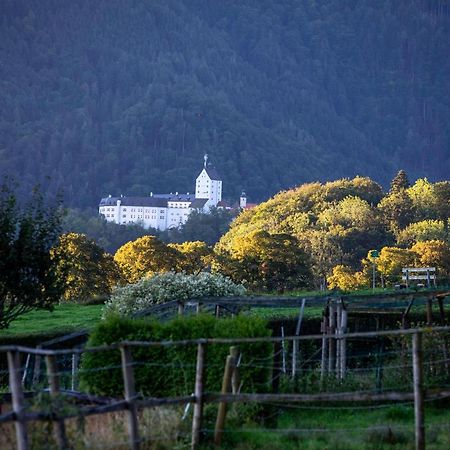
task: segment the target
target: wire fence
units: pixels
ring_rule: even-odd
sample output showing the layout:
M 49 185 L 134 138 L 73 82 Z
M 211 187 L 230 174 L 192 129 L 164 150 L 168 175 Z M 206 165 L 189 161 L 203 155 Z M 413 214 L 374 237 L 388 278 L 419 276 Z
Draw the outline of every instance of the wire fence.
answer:
M 9 384 L 2 400 L 0 414 L 1 448 L 72 448 L 75 442 L 82 442 L 83 448 L 152 448 L 163 442 L 171 442 L 171 448 L 199 448 L 205 443 L 226 444 L 232 436 L 267 433 L 297 439 L 304 435 L 353 434 L 368 427 L 335 427 L 331 424 L 297 423 L 297 414 L 338 410 L 343 415 L 351 411 L 390 411 L 393 407 L 415 412 L 406 414 L 407 423 L 379 424 L 369 427 L 372 434 L 390 436 L 403 427 L 409 434 L 413 434 L 416 448 L 425 449 L 425 405 L 450 398 L 450 327 L 423 328 L 347 334 L 343 329 L 326 327 L 320 335 L 148 342 L 127 341 L 99 347 L 50 350 L 12 346 L 0 347 L 0 352 L 7 354 Z M 447 422 L 428 422 L 427 430 L 450 427 Z M 241 426 L 251 416 L 253 426 Z

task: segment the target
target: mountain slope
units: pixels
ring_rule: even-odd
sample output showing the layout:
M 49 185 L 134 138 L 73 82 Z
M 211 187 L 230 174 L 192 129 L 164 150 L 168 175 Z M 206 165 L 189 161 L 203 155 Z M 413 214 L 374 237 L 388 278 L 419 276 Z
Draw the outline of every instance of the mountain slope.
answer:
M 22 181 L 23 190 L 50 175 L 46 187 L 51 193 L 63 188 L 68 206 L 93 206 L 105 194 L 145 194 L 151 191 L 192 191 L 194 179 L 201 166 L 203 153 L 209 153 L 224 179 L 224 196 L 237 197 L 243 188 L 257 201 L 281 189 L 304 182 L 364 174 L 385 184 L 401 166 L 413 177 L 445 178 L 450 166 L 450 60 L 449 55 L 450 9 L 440 0 L 407 0 L 371 2 L 367 0 L 288 1 L 262 0 L 225 2 L 201 0 L 70 0 L 3 0 L 0 33 L 0 170 L 14 175 Z

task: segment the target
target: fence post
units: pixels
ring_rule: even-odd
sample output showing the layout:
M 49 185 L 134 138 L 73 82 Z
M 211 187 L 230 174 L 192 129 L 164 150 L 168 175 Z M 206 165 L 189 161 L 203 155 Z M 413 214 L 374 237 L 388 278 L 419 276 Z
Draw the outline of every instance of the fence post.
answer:
M 327 318 L 326 314 L 324 314 L 322 324 L 321 322 L 322 340 L 322 344 L 321 363 L 320 380 L 322 385 L 326 370 L 327 358 L 328 350 L 327 327 Z
M 205 356 L 206 344 L 203 343 L 199 343 L 197 349 L 197 358 L 196 369 L 195 388 L 194 392 L 195 398 L 195 402 L 193 412 L 191 450 L 195 450 L 198 446 L 200 442 L 203 413 L 204 372 L 205 362 Z
M 41 355 L 37 354 L 34 359 L 34 367 L 32 381 L 32 387 L 39 383 L 40 374 L 41 360 Z M 38 349 L 43 348 L 39 345 L 35 347 Z
M 74 391 L 78 386 L 78 382 L 77 375 L 79 360 L 80 356 L 79 353 L 73 353 L 72 356 L 72 360 L 71 381 L 71 390 Z
M 224 426 L 226 414 L 227 402 L 220 402 L 218 408 L 214 437 L 214 443 L 217 447 L 221 445 Z M 222 385 L 221 393 L 226 394 L 230 392 L 231 388 L 231 379 L 233 370 L 236 362 L 233 356 L 228 355 L 226 361 Z
M 415 332 L 412 337 L 413 368 L 414 399 L 415 421 L 415 440 L 416 450 L 425 450 L 425 437 L 424 414 L 424 403 L 423 380 L 422 348 L 422 334 L 419 332 Z
M 341 359 L 340 364 L 340 378 L 344 380 L 346 373 L 346 368 L 347 358 L 346 345 L 347 341 L 345 335 L 347 331 L 348 315 L 347 311 L 342 304 L 341 321 L 341 326 L 340 330 L 341 334 L 340 347 L 341 345 L 340 356 Z
M 28 372 L 28 370 L 31 358 L 31 354 L 29 353 L 28 352 L 25 365 L 25 369 L 22 376 L 22 386 L 25 387 L 26 380 Z
M 183 316 L 184 312 L 184 304 L 183 302 L 179 302 L 178 305 L 178 316 Z
M 282 373 L 285 374 L 286 374 L 286 348 L 285 339 L 284 326 L 281 326 L 281 334 L 282 340 L 281 344 L 282 354 Z
M 131 349 L 126 345 L 120 345 L 121 357 L 121 362 L 123 375 L 125 399 L 127 403 L 128 411 L 128 417 L 130 445 L 130 449 L 135 450 L 139 450 L 140 446 L 140 442 L 138 424 L 137 410 L 135 400 L 136 402 L 136 398 L 134 375 L 132 363 Z
M 59 378 L 57 369 L 57 365 L 55 355 L 46 355 L 45 360 L 47 368 L 47 374 L 49 386 L 50 393 L 51 397 L 58 397 L 60 390 Z M 67 449 L 69 447 L 66 434 L 65 429 L 64 419 L 59 417 L 56 412 L 55 423 L 56 431 L 56 435 L 58 446 L 61 450 Z
M 335 335 L 336 313 L 336 305 L 331 302 L 329 306 L 329 326 L 328 330 L 329 338 L 328 352 L 329 350 L 328 365 L 328 373 L 330 374 L 333 372 L 335 363 L 335 356 L 336 346 Z
M 240 376 L 238 364 L 239 358 L 239 349 L 237 346 L 234 346 L 230 347 L 230 355 L 234 357 L 234 362 L 231 380 L 231 390 L 233 394 L 235 394 L 239 393 L 240 385 Z
M 340 373 L 341 367 L 340 369 L 341 359 L 341 339 L 340 337 L 342 333 L 341 330 L 342 305 L 341 298 L 336 306 L 336 319 L 335 334 L 336 338 L 335 343 L 336 350 L 335 365 L 335 370 L 336 378 L 339 379 L 340 377 Z
M 12 408 L 15 415 L 15 426 L 17 446 L 17 450 L 28 450 L 28 438 L 27 434 L 26 423 L 23 419 L 24 398 L 20 374 L 20 354 L 16 351 L 7 352 L 7 356 L 9 375 L 9 384 L 12 397 Z

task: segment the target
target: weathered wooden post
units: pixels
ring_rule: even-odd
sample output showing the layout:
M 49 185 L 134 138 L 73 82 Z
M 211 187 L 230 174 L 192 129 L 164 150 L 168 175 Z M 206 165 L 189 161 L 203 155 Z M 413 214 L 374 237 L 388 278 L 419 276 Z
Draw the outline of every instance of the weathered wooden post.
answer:
M 341 337 L 340 342 L 340 377 L 341 379 L 345 378 L 346 372 L 346 362 L 347 358 L 345 333 L 347 332 L 348 313 L 344 305 L 342 303 L 341 320 L 340 333 Z
M 214 443 L 216 446 L 220 446 L 222 441 L 222 437 L 223 433 L 226 414 L 227 402 L 220 402 L 218 407 L 218 411 L 215 428 L 214 439 Z M 231 354 L 227 356 L 223 378 L 221 393 L 224 394 L 230 393 L 231 389 L 231 383 L 232 373 L 234 369 L 236 362 L 233 356 Z
M 195 380 L 195 391 L 194 389 L 195 400 L 193 414 L 191 448 L 193 450 L 197 448 L 200 443 L 201 437 L 201 431 L 203 415 L 203 403 L 204 382 L 205 362 L 206 344 L 202 343 L 199 343 L 197 349 L 196 377 Z
M 286 351 L 285 338 L 284 340 L 285 335 L 284 330 L 284 326 L 281 326 L 281 333 L 282 341 L 281 345 L 282 349 L 282 370 L 283 374 L 286 374 Z
M 80 356 L 78 352 L 76 352 L 72 354 L 72 358 L 71 379 L 71 390 L 74 391 L 78 386 L 78 382 L 77 375 L 79 362 Z
M 324 311 L 323 319 L 321 324 L 322 340 L 321 368 L 320 377 L 321 385 L 323 382 L 324 376 L 325 376 L 327 360 L 328 349 L 327 328 L 328 324 L 326 312 L 328 311 L 328 307 L 327 307 L 325 313 Z
M 45 356 L 45 360 L 47 369 L 47 374 L 49 386 L 50 394 L 53 398 L 58 396 L 60 392 L 59 376 L 57 368 L 57 364 L 55 355 L 50 354 Z M 69 448 L 65 429 L 64 418 L 56 416 L 55 418 L 56 436 L 59 449 L 64 450 Z
M 231 347 L 230 348 L 230 354 L 234 359 L 234 363 L 231 380 L 231 385 L 232 393 L 236 395 L 239 391 L 240 387 L 240 376 L 238 364 L 239 358 L 239 349 L 237 346 L 233 346 Z
M 333 372 L 335 364 L 335 358 L 336 346 L 335 335 L 336 313 L 336 306 L 332 301 L 329 306 L 329 328 L 328 326 L 329 337 L 328 352 L 329 350 L 328 363 L 328 373 L 330 374 Z
M 139 450 L 140 446 L 137 411 L 136 404 L 136 397 L 134 376 L 133 365 L 130 347 L 125 344 L 120 345 L 121 358 L 121 362 L 123 375 L 125 399 L 127 403 L 128 413 L 129 435 L 130 449 L 135 450 Z
M 184 304 L 183 302 L 179 302 L 178 305 L 178 316 L 183 316 L 184 312 Z
M 20 374 L 20 354 L 16 351 L 7 352 L 7 356 L 9 376 L 9 385 L 12 398 L 12 408 L 15 415 L 14 419 L 15 425 L 17 448 L 19 450 L 29 450 L 26 423 L 23 417 L 24 399 Z
M 36 354 L 35 356 L 34 363 L 34 367 L 32 381 L 32 387 L 36 386 L 39 382 L 40 375 L 41 361 L 42 358 L 40 354 Z M 39 345 L 35 347 L 38 349 L 43 348 Z
M 22 386 L 25 386 L 25 384 L 28 372 L 29 364 L 30 366 L 31 354 L 29 353 L 28 352 L 26 360 L 25 367 L 22 377 Z
M 412 337 L 413 370 L 414 398 L 415 422 L 415 440 L 416 450 L 425 450 L 425 436 L 424 413 L 424 403 L 423 380 L 422 344 L 422 334 L 419 332 L 415 332 Z
M 336 338 L 335 343 L 336 348 L 335 369 L 336 378 L 340 379 L 340 374 L 341 352 L 341 333 L 342 335 L 341 328 L 342 305 L 341 299 L 340 299 L 336 306 L 336 325 L 335 334 Z

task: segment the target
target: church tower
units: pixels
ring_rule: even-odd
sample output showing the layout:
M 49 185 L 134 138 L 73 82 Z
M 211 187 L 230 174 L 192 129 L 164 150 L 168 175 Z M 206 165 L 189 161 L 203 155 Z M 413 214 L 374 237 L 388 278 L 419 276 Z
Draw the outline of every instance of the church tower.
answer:
M 196 181 L 195 197 L 201 199 L 207 199 L 205 206 L 208 209 L 217 205 L 222 199 L 222 182 L 219 175 L 216 170 L 208 161 L 208 155 L 204 154 L 204 166 L 197 178 Z

